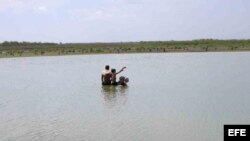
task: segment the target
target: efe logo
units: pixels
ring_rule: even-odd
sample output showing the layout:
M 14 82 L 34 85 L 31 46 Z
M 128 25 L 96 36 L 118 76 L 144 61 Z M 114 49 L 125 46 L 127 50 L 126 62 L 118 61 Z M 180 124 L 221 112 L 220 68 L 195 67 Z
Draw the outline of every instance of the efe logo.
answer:
M 228 136 L 246 136 L 246 129 L 228 129 Z
M 250 141 L 250 135 L 249 133 L 250 129 L 250 125 L 224 125 L 224 141 Z

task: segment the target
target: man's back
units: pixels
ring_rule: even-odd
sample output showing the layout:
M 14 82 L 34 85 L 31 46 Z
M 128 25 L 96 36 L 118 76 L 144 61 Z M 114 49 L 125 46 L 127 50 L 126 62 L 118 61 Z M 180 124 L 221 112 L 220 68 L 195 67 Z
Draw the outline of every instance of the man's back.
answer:
M 105 69 L 102 73 L 102 83 L 107 85 L 110 84 L 111 84 L 111 79 L 112 75 L 110 71 L 106 70 Z

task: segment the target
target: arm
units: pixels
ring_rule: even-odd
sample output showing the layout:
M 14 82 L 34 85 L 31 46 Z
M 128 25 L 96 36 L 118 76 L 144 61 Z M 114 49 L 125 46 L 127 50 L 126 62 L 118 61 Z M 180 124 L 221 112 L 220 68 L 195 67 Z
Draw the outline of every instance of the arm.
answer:
M 123 71 L 125 71 L 123 70 L 127 67 L 123 67 L 120 71 L 115 74 L 117 74 L 121 73 Z
M 102 74 L 101 76 L 101 82 L 103 82 L 103 80 L 104 76 Z

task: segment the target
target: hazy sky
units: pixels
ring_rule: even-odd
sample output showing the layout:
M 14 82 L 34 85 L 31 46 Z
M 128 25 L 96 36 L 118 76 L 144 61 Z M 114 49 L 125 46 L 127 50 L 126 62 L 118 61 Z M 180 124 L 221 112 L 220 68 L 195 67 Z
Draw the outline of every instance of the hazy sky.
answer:
M 250 38 L 250 0 L 87 0 L 0 0 L 0 42 L 7 40 L 28 41 L 59 42 L 109 42 L 153 40 L 187 40 L 204 38 L 233 39 Z

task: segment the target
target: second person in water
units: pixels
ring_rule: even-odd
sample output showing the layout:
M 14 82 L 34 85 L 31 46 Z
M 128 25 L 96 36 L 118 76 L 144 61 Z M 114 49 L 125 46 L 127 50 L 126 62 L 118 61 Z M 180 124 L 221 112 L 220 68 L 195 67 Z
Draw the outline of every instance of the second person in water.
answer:
M 116 75 L 122 72 L 123 71 L 125 71 L 123 70 L 127 68 L 125 67 L 123 67 L 120 71 L 116 72 L 116 69 L 111 69 L 111 85 L 119 85 L 119 82 L 116 81 Z

